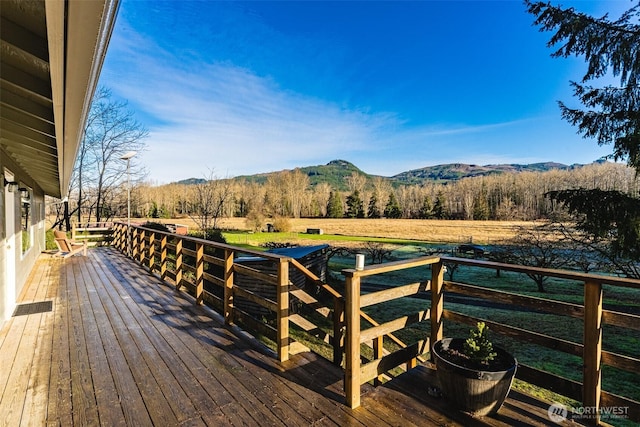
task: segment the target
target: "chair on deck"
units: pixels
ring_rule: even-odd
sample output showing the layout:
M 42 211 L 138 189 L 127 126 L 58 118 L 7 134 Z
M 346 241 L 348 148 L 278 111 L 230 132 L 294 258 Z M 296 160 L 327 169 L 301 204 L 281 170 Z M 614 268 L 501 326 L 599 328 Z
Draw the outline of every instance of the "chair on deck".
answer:
M 54 256 L 60 256 L 66 259 L 67 258 L 76 254 L 82 251 L 83 256 L 87 256 L 87 244 L 86 240 L 81 243 L 73 241 L 67 237 L 66 233 L 62 231 L 54 230 L 55 242 L 59 250 Z

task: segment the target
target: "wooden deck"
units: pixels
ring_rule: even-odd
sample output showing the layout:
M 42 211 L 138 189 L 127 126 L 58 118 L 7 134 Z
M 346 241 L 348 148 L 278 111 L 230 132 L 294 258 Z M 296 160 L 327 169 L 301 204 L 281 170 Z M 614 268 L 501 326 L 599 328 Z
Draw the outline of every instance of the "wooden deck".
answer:
M 497 416 L 474 419 L 449 409 L 444 400 L 429 396 L 425 390 L 436 381 L 431 370 L 419 367 L 379 387 L 363 386 L 362 407 L 353 410 L 346 407 L 341 370 L 312 353 L 295 354 L 286 363 L 279 363 L 268 349 L 239 329 L 225 326 L 220 316 L 208 308 L 194 305 L 193 298 L 163 283 L 111 248 L 90 249 L 88 257 L 75 256 L 64 261 L 43 255 L 37 264 L 21 297 L 20 304 L 52 301 L 50 305 L 24 306 L 33 308 L 31 314 L 13 316 L 0 330 L 0 424 L 9 426 L 28 425 L 99 425 L 164 426 L 187 425 L 299 426 L 318 425 L 359 426 L 426 426 L 430 425 L 469 426 L 533 426 L 552 425 L 547 416 L 548 405 L 512 391 L 508 401 Z

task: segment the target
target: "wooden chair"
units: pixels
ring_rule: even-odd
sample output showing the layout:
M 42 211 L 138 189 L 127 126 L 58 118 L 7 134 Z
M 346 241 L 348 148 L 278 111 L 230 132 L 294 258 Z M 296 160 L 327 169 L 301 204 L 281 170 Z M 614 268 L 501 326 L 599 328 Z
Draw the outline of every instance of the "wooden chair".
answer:
M 81 243 L 73 241 L 67 237 L 66 233 L 62 231 L 54 230 L 55 242 L 59 250 L 54 256 L 60 256 L 66 259 L 67 258 L 76 254 L 82 252 L 83 256 L 87 256 L 87 244 L 86 240 Z

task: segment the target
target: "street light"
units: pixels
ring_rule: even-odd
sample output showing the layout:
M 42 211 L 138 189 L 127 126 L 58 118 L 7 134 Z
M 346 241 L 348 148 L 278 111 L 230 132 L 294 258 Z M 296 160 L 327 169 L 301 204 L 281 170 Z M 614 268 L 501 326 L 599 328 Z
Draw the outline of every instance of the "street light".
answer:
M 134 151 L 130 151 L 123 155 L 120 159 L 127 161 L 127 227 L 127 251 L 130 256 L 131 252 L 131 240 L 130 235 L 131 237 L 130 222 L 130 194 L 131 190 L 130 181 L 130 159 L 138 153 Z

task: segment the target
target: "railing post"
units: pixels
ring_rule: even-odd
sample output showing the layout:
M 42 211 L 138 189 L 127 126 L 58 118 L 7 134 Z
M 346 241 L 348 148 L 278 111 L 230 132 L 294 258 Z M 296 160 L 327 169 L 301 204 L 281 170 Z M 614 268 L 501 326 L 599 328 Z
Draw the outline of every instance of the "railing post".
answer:
M 593 408 L 592 413 L 594 417 L 588 421 L 598 426 L 600 421 L 599 410 L 600 405 L 601 383 L 601 362 L 602 340 L 602 303 L 603 299 L 602 284 L 598 282 L 586 282 L 584 285 L 584 325 L 583 348 L 583 406 L 586 408 Z
M 279 361 L 285 361 L 289 359 L 289 263 L 287 258 L 280 258 L 278 266 L 277 316 L 277 339 L 278 355 Z
M 431 265 L 431 296 L 430 319 L 430 328 L 431 332 L 430 337 L 430 349 L 435 343 L 435 342 L 443 338 L 443 328 L 442 319 L 444 296 L 443 292 L 444 270 L 444 265 L 442 261 L 440 261 Z
M 195 290 L 196 304 L 201 305 L 203 302 L 204 266 L 204 245 L 201 243 L 196 243 L 196 272 L 195 283 L 196 287 Z
M 164 281 L 166 277 L 167 265 L 167 235 L 163 233 L 160 243 L 160 275 L 162 280 Z
M 138 251 L 139 259 L 139 264 L 144 265 L 145 254 L 146 234 L 145 230 L 140 230 L 138 236 L 139 247 Z
M 181 285 L 183 273 L 183 240 L 179 237 L 176 243 L 175 275 L 175 284 L 176 290 L 180 290 L 182 285 Z
M 345 270 L 342 274 L 345 274 L 345 312 L 346 334 L 345 357 L 345 390 L 347 405 L 352 408 L 360 407 L 360 277 L 354 275 L 354 271 Z
M 337 366 L 341 366 L 342 362 L 344 347 L 344 302 L 343 298 L 333 297 L 334 304 L 333 319 L 333 363 Z
M 154 271 L 155 259 L 155 232 L 151 232 L 149 236 L 148 262 L 148 267 L 151 273 L 152 272 Z
M 234 318 L 233 307 L 234 303 L 233 298 L 233 292 L 234 272 L 233 267 L 234 251 L 225 248 L 224 269 L 224 290 L 223 313 L 225 324 L 229 325 L 233 323 Z

